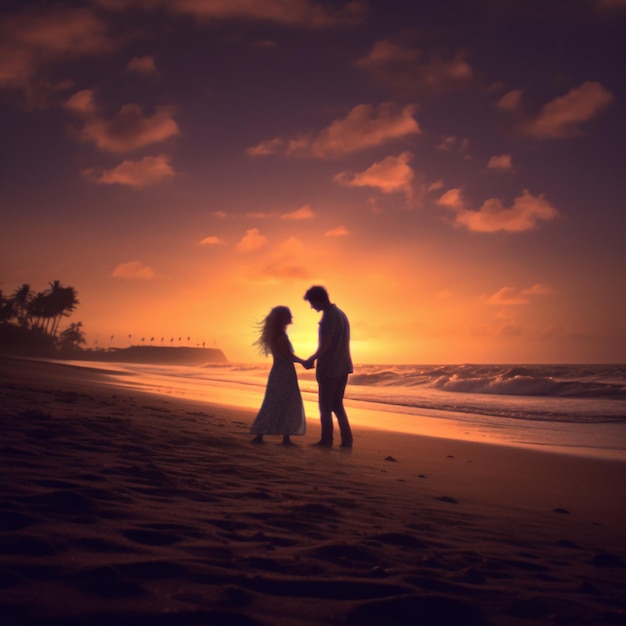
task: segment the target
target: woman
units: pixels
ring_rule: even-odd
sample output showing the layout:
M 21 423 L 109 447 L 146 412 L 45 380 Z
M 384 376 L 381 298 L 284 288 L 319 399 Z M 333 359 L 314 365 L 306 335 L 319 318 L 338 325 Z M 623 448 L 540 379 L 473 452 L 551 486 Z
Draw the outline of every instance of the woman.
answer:
M 261 333 L 255 344 L 263 355 L 272 355 L 273 363 L 269 375 L 263 403 L 249 433 L 256 435 L 252 443 L 263 443 L 263 435 L 283 435 L 283 445 L 292 445 L 290 435 L 304 435 L 306 428 L 305 414 L 294 363 L 304 364 L 304 360 L 295 355 L 285 329 L 292 322 L 292 314 L 287 306 L 278 306 L 273 308 L 260 324 Z

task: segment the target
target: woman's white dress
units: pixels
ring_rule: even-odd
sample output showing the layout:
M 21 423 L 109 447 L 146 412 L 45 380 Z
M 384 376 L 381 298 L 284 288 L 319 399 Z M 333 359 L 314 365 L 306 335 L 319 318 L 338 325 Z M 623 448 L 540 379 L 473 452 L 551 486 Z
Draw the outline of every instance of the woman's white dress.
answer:
M 306 430 L 306 423 L 303 403 L 294 363 L 292 359 L 292 350 L 287 338 L 285 338 L 287 349 L 272 351 L 273 364 L 269 374 L 264 399 L 258 414 L 250 429 L 250 434 L 259 435 L 304 435 Z

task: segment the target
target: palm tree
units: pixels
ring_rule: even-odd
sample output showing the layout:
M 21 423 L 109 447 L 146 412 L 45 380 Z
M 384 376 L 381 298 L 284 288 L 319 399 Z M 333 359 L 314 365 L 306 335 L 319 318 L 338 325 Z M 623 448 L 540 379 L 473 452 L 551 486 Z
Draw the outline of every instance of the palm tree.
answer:
M 0 323 L 4 323 L 10 321 L 14 315 L 14 309 L 13 302 L 12 298 L 6 298 L 0 289 Z
M 63 287 L 59 281 L 56 280 L 48 284 L 51 286 L 45 293 L 49 307 L 50 327 L 47 329 L 50 335 L 56 336 L 61 318 L 71 314 L 79 303 L 75 289 L 72 287 Z
M 47 334 L 54 335 L 54 330 L 57 316 L 60 310 L 61 290 L 63 289 L 60 281 L 56 280 L 49 283 L 49 288 L 42 293 L 43 297 L 42 302 L 44 313 L 45 322 L 44 329 Z
M 62 348 L 80 348 L 81 345 L 86 343 L 82 327 L 82 322 L 75 323 L 71 323 L 69 327 L 62 332 L 59 337 L 59 343 Z
M 44 321 L 47 317 L 46 297 L 43 292 L 37 292 L 28 303 L 28 316 L 31 321 L 31 328 L 36 330 L 45 331 L 45 326 Z
M 18 325 L 23 326 L 28 326 L 29 321 L 28 308 L 30 302 L 34 296 L 29 284 L 25 283 L 14 292 L 11 297 L 15 314 L 17 318 Z
M 32 298 L 29 298 L 26 309 L 28 318 L 30 319 L 31 328 L 35 328 L 52 337 L 56 337 L 59 324 L 62 318 L 70 315 L 79 303 L 75 289 L 72 287 L 63 287 L 58 280 L 50 283 L 50 288 L 45 291 L 36 293 Z
M 13 316 L 13 303 L 11 298 L 6 298 L 0 289 L 0 323 L 4 323 L 9 321 Z

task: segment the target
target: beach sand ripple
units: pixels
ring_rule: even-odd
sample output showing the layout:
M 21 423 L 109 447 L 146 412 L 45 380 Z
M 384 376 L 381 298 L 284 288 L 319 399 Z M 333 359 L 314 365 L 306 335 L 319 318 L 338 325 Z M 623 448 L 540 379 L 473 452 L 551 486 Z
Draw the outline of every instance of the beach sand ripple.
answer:
M 465 626 L 544 624 L 610 626 L 626 623 L 626 538 L 623 534 L 625 469 L 622 464 L 455 441 L 372 431 L 358 432 L 353 452 L 314 449 L 315 433 L 288 448 L 278 445 L 251 446 L 246 429 L 253 416 L 243 410 L 122 391 L 106 383 L 106 377 L 46 364 L 28 364 L 0 359 L 0 615 L 4 625 L 229 625 L 246 626 L 348 624 L 424 625 L 461 624 Z

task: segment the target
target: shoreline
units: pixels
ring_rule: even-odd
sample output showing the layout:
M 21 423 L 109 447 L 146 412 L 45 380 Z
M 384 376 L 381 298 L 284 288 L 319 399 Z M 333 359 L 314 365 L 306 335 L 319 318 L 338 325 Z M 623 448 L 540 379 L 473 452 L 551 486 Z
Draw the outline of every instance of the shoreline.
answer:
M 614 626 L 626 617 L 626 539 L 624 535 L 626 467 L 624 463 L 465 441 L 358 428 L 352 452 L 312 448 L 319 432 L 316 424 L 290 449 L 269 438 L 263 446 L 251 446 L 248 431 L 255 411 L 122 389 L 110 384 L 106 373 L 43 363 L 16 363 L 0 358 L 2 453 L 0 457 L 0 609 L 10 625 L 108 623 L 292 625 L 384 623 L 396 614 L 398 623 L 413 624 L 432 612 L 431 622 L 504 625 L 572 623 Z
M 577 436 L 573 439 L 567 423 L 550 423 L 547 431 L 544 424 L 537 423 L 538 431 L 545 441 L 526 441 L 527 432 L 518 431 L 515 420 L 507 420 L 497 425 L 491 415 L 471 414 L 474 419 L 468 420 L 466 415 L 458 415 L 449 410 L 420 409 L 408 406 L 352 399 L 349 393 L 345 400 L 352 424 L 358 428 L 367 428 L 407 435 L 414 435 L 481 443 L 550 453 L 626 462 L 626 425 L 613 423 L 597 424 L 575 424 Z M 202 379 L 202 386 L 190 386 L 185 389 L 175 385 L 181 379 L 171 379 L 156 373 L 149 375 L 123 370 L 129 364 L 119 363 L 120 370 L 107 370 L 104 362 L 101 367 L 92 367 L 90 362 L 47 361 L 61 365 L 87 369 L 119 377 L 109 383 L 124 388 L 158 395 L 205 402 L 210 405 L 218 404 L 244 410 L 257 410 L 262 400 L 263 386 L 251 387 L 248 382 L 214 379 Z M 317 391 L 310 381 L 300 381 L 308 422 L 317 425 Z M 606 431 L 613 432 L 621 447 L 608 447 Z M 391 425 L 386 421 L 385 416 L 391 417 Z

